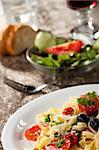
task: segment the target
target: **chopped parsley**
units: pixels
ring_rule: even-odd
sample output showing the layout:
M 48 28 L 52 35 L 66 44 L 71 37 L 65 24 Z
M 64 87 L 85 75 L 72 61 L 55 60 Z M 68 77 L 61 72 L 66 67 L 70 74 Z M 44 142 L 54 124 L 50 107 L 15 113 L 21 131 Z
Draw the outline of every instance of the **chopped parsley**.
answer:
M 80 104 L 85 106 L 89 106 L 97 104 L 96 103 L 94 100 L 94 98 L 97 98 L 97 95 L 95 91 L 91 92 L 89 92 L 84 95 L 84 96 L 77 99 L 79 105 Z
M 65 144 L 65 140 L 63 139 L 61 139 L 57 141 L 56 146 L 57 148 L 61 147 Z
M 95 105 L 95 102 L 89 99 L 85 98 L 78 98 L 78 104 L 83 104 L 81 105 L 88 106 Z
M 96 92 L 92 91 L 94 92 L 89 92 L 85 95 L 89 96 L 89 98 L 96 98 Z
M 54 121 L 50 122 L 50 124 L 51 128 L 52 127 L 56 125 L 62 124 L 64 122 L 57 122 Z
M 48 114 L 44 119 L 45 122 L 50 122 L 51 121 L 50 118 L 50 114 Z

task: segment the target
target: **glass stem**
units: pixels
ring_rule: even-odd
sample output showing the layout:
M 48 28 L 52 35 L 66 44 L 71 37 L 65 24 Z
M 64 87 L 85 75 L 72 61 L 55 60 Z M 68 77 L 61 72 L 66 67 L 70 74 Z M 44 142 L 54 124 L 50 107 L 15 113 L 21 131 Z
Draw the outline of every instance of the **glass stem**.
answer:
M 77 10 L 77 14 L 76 12 L 78 19 L 78 25 L 81 26 L 86 25 L 86 27 L 85 32 L 87 30 L 88 33 L 90 31 L 92 33 L 94 29 L 93 22 L 93 20 L 91 16 L 91 10 L 89 9 L 83 9 L 78 11 Z M 82 28 L 81 29 L 82 31 Z M 83 28 L 83 30 L 84 30 L 84 29 Z

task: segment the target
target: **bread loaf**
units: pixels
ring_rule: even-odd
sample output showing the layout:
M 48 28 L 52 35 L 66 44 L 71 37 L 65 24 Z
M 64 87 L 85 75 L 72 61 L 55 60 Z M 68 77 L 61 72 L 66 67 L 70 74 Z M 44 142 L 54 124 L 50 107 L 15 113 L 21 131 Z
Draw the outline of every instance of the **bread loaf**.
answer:
M 0 34 L 0 56 L 4 55 L 3 54 L 3 48 L 2 35 L 2 31 Z
M 22 25 L 18 24 L 20 25 L 9 25 L 5 30 L 3 33 L 2 38 L 2 46 L 3 44 L 2 53 L 1 51 L 2 55 L 3 55 L 7 53 L 9 53 L 9 54 L 14 56 L 18 55 L 24 51 L 29 48 L 32 48 L 34 44 L 34 40 L 36 33 L 32 28 L 27 25 Z

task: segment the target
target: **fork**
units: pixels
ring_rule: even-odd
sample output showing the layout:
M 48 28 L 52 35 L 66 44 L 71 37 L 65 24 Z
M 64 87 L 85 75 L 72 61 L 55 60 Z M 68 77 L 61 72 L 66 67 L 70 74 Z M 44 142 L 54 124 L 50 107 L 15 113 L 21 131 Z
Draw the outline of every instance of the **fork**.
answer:
M 4 77 L 4 78 L 3 82 L 16 90 L 27 94 L 33 94 L 43 89 L 44 87 L 45 89 L 48 85 L 47 84 L 43 84 L 43 85 L 37 87 L 28 85 L 24 85 L 12 80 L 7 78 L 8 77 Z

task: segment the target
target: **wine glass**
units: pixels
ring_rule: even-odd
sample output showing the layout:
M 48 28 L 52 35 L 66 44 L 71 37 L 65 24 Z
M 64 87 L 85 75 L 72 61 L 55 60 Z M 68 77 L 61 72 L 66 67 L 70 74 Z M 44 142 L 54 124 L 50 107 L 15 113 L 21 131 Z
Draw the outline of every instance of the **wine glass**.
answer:
M 84 41 L 86 42 L 84 43 L 91 43 L 96 36 L 94 36 L 98 33 L 99 27 L 99 26 L 98 26 L 94 24 L 93 23 L 93 19 L 90 14 L 91 14 L 91 10 L 98 4 L 98 0 L 66 0 L 67 4 L 67 6 L 71 9 L 76 10 L 76 14 L 78 19 L 78 26 L 74 28 L 71 30 L 71 34 L 72 38 L 76 39 L 80 39 Z

